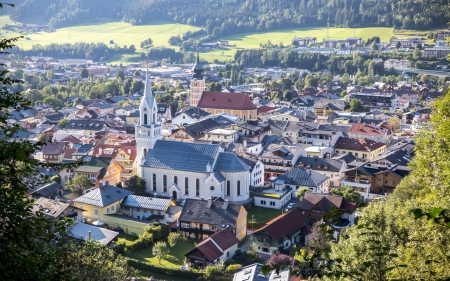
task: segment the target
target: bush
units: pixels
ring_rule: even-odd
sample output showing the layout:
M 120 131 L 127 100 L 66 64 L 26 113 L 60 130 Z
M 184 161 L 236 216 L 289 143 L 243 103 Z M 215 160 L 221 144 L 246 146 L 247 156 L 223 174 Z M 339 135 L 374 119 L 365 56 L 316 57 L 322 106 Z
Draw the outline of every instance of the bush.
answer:
M 190 271 L 182 271 L 174 269 L 165 268 L 154 265 L 147 263 L 141 262 L 134 259 L 128 259 L 128 264 L 134 268 L 137 269 L 147 271 L 164 274 L 166 275 L 173 276 L 182 276 L 189 279 L 196 280 L 204 274 Z
M 145 232 L 153 234 L 153 240 L 155 241 L 159 241 L 164 239 L 169 236 L 170 230 L 170 226 L 168 225 L 163 224 L 159 223 L 154 223 L 149 226 L 145 228 Z
M 147 233 L 149 234 L 145 234 L 145 236 L 143 236 L 128 244 L 130 245 L 126 246 L 126 251 L 129 252 L 133 252 L 139 249 L 147 247 L 153 240 L 153 237 L 151 233 Z
M 239 264 L 243 266 L 246 266 L 255 263 L 263 263 L 262 259 L 259 257 L 257 253 L 252 250 L 249 250 L 245 252 L 242 252 L 239 248 L 235 253 L 233 257 L 227 261 L 228 266 L 229 265 L 234 264 Z
M 220 270 L 217 266 L 213 265 L 211 266 L 207 266 L 204 271 L 206 277 L 210 277 L 217 276 L 221 275 L 221 271 Z
M 226 270 L 227 272 L 232 273 L 233 273 L 241 269 L 242 267 L 242 265 L 238 264 L 232 264 L 228 266 Z

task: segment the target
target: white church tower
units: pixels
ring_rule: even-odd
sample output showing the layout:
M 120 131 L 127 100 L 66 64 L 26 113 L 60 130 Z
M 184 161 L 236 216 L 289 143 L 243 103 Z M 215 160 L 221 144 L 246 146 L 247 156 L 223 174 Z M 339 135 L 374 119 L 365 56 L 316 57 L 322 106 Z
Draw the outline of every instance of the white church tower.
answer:
M 139 108 L 140 112 L 140 117 L 138 122 L 135 127 L 135 136 L 137 147 L 137 171 L 138 175 L 142 175 L 140 166 L 148 150 L 153 148 L 157 140 L 162 138 L 162 129 L 161 125 L 157 120 L 157 104 L 154 96 L 152 92 L 150 79 L 147 70 L 146 75 L 144 94 L 141 100 Z

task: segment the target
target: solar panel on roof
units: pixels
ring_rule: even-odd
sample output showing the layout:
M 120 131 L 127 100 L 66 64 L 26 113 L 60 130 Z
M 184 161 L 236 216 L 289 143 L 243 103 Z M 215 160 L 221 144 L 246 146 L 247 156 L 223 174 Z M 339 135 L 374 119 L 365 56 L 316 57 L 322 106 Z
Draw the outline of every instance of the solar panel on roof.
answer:
M 84 161 L 86 162 L 90 162 L 92 159 L 93 158 L 89 156 L 85 158 Z

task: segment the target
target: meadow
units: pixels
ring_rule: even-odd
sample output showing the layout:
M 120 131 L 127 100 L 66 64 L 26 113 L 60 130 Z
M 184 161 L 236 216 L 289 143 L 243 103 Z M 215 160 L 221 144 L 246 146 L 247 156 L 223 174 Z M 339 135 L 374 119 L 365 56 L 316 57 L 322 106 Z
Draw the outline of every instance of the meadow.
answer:
M 169 22 L 155 22 L 146 25 L 134 26 L 128 23 L 115 21 L 108 19 L 98 19 L 86 24 L 58 29 L 54 32 L 49 33 L 45 32 L 22 34 L 11 32 L 0 31 L 0 36 L 9 37 L 23 35 L 31 40 L 21 39 L 17 44 L 20 48 L 29 49 L 34 44 L 46 45 L 52 43 L 99 42 L 109 44 L 111 39 L 120 46 L 134 44 L 137 50 L 137 54 L 130 54 L 114 57 L 112 63 L 121 63 L 125 64 L 140 61 L 139 54 L 142 50 L 139 43 L 147 38 L 152 38 L 155 47 L 165 46 L 169 48 L 168 39 L 173 35 L 181 35 L 187 31 L 195 31 L 201 29 L 198 27 Z M 230 46 L 226 48 L 207 50 L 201 50 L 201 59 L 209 61 L 216 59 L 220 61 L 227 61 L 232 60 L 237 49 L 259 48 L 261 43 L 265 44 L 269 40 L 274 44 L 282 43 L 289 46 L 293 37 L 316 37 L 319 43 L 327 36 L 327 28 L 293 28 L 264 32 L 240 33 L 220 38 L 229 41 Z M 421 32 L 406 30 L 395 30 L 391 28 L 378 27 L 360 28 L 339 28 L 329 27 L 328 32 L 330 39 L 345 39 L 349 37 L 360 37 L 364 40 L 378 35 L 383 43 L 390 40 L 392 36 L 405 37 L 417 35 L 425 38 L 426 32 Z M 14 23 L 6 16 L 0 16 L 0 26 Z

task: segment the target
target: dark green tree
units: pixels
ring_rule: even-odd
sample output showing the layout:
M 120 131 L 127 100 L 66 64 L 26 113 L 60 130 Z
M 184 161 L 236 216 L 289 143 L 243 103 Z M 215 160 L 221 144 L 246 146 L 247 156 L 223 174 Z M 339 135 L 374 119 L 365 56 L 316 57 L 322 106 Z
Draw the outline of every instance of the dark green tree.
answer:
M 144 195 L 148 194 L 146 192 L 147 184 L 145 178 L 141 177 L 137 175 L 133 175 L 135 176 L 130 177 L 127 187 L 129 190 L 134 192 L 134 194 L 139 195 Z

